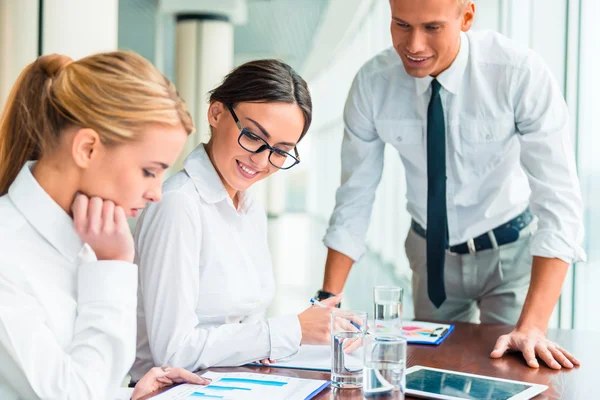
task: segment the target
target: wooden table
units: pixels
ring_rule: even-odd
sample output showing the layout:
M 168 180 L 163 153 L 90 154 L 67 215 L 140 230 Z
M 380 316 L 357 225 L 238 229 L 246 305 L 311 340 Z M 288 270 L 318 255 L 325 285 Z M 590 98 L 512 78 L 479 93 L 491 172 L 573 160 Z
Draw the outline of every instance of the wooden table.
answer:
M 600 356 L 600 343 L 598 339 L 600 333 L 563 330 L 549 330 L 548 337 L 575 355 L 583 365 L 571 370 L 564 369 L 559 371 L 551 370 L 542 362 L 538 370 L 528 367 L 520 353 L 509 354 L 498 360 L 489 359 L 489 355 L 498 337 L 511 331 L 512 327 L 499 325 L 479 325 L 463 323 L 455 323 L 456 329 L 440 346 L 408 345 L 407 367 L 420 365 L 523 381 L 547 385 L 549 389 L 535 399 L 587 399 L 600 398 L 595 389 L 597 384 L 596 379 L 600 380 L 595 371 L 595 359 Z M 210 370 L 223 372 L 230 371 L 263 373 L 326 380 L 330 378 L 329 373 L 315 371 L 283 369 L 274 367 L 239 367 L 235 368 L 215 368 Z M 360 390 L 348 390 L 328 389 L 315 399 L 363 399 Z

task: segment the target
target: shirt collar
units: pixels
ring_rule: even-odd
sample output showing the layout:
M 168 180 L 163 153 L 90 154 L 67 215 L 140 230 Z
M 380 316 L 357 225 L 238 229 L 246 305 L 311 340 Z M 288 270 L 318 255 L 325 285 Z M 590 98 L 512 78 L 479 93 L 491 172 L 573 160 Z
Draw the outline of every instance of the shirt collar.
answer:
M 184 168 L 186 172 L 191 179 L 199 195 L 208 203 L 216 203 L 222 201 L 229 201 L 233 207 L 233 203 L 207 153 L 204 144 L 201 144 L 187 157 L 184 163 Z M 243 213 L 249 210 L 252 203 L 252 199 L 247 192 L 239 192 L 238 212 Z
M 443 88 L 452 93 L 457 94 L 463 79 L 467 64 L 469 55 L 469 42 L 467 36 L 464 32 L 461 32 L 460 37 L 460 46 L 458 55 L 450 66 L 444 71 L 438 75 L 437 79 Z M 429 76 L 422 78 L 415 78 L 417 95 L 423 95 L 428 89 L 434 77 Z
M 31 171 L 36 161 L 29 161 L 24 165 L 8 191 L 8 196 L 19 211 L 27 220 L 32 227 L 64 256 L 72 262 L 76 260 L 84 244 L 74 228 L 73 220 L 50 196 L 39 184 L 32 174 Z

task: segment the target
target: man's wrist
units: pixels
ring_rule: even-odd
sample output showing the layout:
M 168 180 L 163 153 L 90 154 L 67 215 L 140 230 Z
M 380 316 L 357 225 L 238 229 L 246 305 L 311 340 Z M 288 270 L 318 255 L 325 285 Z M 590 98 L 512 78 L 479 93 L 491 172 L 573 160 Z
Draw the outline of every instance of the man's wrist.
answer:
M 315 298 L 320 301 L 336 296 L 336 294 L 320 289 L 320 291 L 319 289 L 315 295 Z M 340 303 L 336 306 L 339 308 L 340 307 Z
M 545 327 L 543 323 L 542 323 L 535 321 L 531 321 L 526 320 L 522 321 L 518 321 L 515 327 L 516 331 L 526 332 L 537 331 L 546 334 L 547 330 L 547 324 Z

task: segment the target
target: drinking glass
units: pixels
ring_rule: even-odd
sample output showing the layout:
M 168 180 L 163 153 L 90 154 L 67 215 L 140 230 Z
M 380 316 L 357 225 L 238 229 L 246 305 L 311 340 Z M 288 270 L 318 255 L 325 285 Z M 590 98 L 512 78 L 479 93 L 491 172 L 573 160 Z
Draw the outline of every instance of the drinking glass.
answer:
M 407 346 L 407 342 L 402 336 L 394 335 L 373 334 L 364 336 L 364 357 L 363 380 L 362 390 L 364 398 L 370 398 L 382 396 L 387 396 L 386 399 L 403 400 L 405 392 L 405 377 Z
M 362 384 L 364 356 L 362 346 L 367 327 L 367 313 L 358 311 L 335 310 L 331 312 L 331 352 L 332 356 L 331 379 L 333 387 L 342 388 L 360 388 Z M 345 353 L 351 349 L 354 350 L 349 354 Z
M 403 289 L 399 287 L 387 286 L 375 286 L 373 290 L 374 308 L 374 333 L 402 336 L 402 305 Z

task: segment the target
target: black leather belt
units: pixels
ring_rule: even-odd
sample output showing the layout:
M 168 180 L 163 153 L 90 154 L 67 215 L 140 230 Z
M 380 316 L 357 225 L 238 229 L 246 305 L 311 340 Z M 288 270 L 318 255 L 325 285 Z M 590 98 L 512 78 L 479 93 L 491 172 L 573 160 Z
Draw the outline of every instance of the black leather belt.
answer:
M 474 254 L 478 252 L 514 242 L 518 240 L 520 231 L 531 223 L 534 217 L 528 207 L 523 213 L 489 232 L 483 234 L 464 243 L 452 246 L 448 249 L 450 253 L 465 254 L 469 253 Z M 421 237 L 426 238 L 426 230 L 413 219 L 411 225 L 412 230 Z M 493 240 L 497 243 L 494 245 Z

